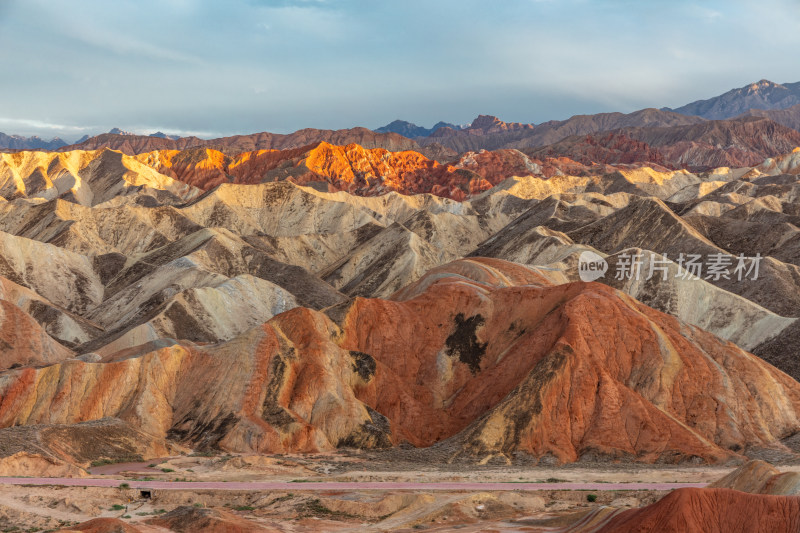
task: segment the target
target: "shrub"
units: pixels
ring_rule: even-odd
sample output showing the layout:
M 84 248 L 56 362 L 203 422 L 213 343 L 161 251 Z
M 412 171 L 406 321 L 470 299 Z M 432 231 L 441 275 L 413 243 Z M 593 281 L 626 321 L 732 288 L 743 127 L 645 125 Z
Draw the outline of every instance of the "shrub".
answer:
M 588 494 L 587 497 L 587 501 L 590 502 L 595 502 L 597 499 L 597 495 L 595 494 Z

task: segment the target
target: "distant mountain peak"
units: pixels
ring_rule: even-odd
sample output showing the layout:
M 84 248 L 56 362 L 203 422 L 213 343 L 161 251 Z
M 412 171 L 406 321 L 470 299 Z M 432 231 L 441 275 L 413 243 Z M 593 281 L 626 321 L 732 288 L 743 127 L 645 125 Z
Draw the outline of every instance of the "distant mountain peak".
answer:
M 51 140 L 47 141 L 36 135 L 30 137 L 26 137 L 18 135 L 10 135 L 0 132 L 0 149 L 33 150 L 55 150 L 68 144 L 59 137 L 53 137 Z
M 471 124 L 470 129 L 488 131 L 511 131 L 533 129 L 534 125 L 515 122 L 504 122 L 497 117 L 492 115 L 479 115 Z
M 495 125 L 500 125 L 504 123 L 498 117 L 491 115 L 480 115 L 475 119 L 473 121 L 470 127 L 474 129 L 486 129 Z
M 746 88 L 748 93 L 752 94 L 761 93 L 767 91 L 778 89 L 787 90 L 787 88 L 783 85 L 775 83 L 765 79 L 759 81 L 750 85 Z
M 122 130 L 119 128 L 115 127 L 108 131 L 109 134 L 118 135 L 135 135 L 135 133 Z
M 175 140 L 180 139 L 180 136 L 176 135 L 168 135 L 160 131 L 155 132 L 149 135 L 150 137 Z
M 444 127 L 456 130 L 462 129 L 464 127 L 441 121 L 437 122 L 432 128 L 426 128 L 404 120 L 397 119 L 384 126 L 374 130 L 377 133 L 396 133 L 409 138 L 423 137 L 427 137 L 437 130 Z
M 685 115 L 694 115 L 713 120 L 722 120 L 737 117 L 754 109 L 761 110 L 776 110 L 789 108 L 800 103 L 800 83 L 778 84 L 766 79 L 762 79 L 756 82 L 737 89 L 733 89 L 719 96 L 704 100 L 699 100 L 675 109 L 666 109 Z

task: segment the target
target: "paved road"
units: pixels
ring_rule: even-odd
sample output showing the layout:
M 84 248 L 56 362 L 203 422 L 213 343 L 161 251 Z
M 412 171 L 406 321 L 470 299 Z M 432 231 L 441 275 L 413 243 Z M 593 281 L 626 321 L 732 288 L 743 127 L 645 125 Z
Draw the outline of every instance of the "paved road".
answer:
M 405 482 L 183 482 L 161 481 L 140 481 L 112 479 L 78 478 L 30 478 L 0 477 L 0 485 L 47 485 L 109 487 L 117 487 L 124 482 L 137 489 L 188 490 L 201 490 L 206 489 L 225 490 L 274 491 L 337 491 L 382 490 L 441 491 L 516 491 L 573 490 L 603 491 L 610 490 L 668 490 L 687 487 L 703 488 L 708 484 L 702 483 L 470 483 L 446 482 L 427 483 Z

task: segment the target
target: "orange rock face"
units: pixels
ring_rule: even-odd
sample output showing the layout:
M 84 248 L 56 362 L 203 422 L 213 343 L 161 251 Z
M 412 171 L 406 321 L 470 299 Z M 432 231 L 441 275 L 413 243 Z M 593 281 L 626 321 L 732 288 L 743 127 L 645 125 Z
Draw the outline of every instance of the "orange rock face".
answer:
M 643 508 L 624 511 L 612 519 L 606 526 L 599 529 L 599 533 L 626 533 L 634 531 L 650 531 L 662 533 L 702 532 L 707 533 L 727 533 L 735 531 L 789 532 L 800 531 L 800 497 L 755 495 L 728 489 L 705 489 L 683 488 L 674 491 L 655 503 Z
M 431 192 L 443 196 L 461 199 L 490 187 L 478 176 L 449 165 L 443 165 L 414 151 L 392 152 L 380 148 L 368 149 L 356 144 L 337 146 L 322 142 L 315 146 L 280 151 L 262 150 L 229 156 L 212 149 L 195 149 L 183 151 L 165 151 L 142 154 L 136 158 L 169 176 L 206 190 L 227 182 L 250 184 L 286 179 L 302 185 L 318 182 L 325 183 L 330 191 L 344 191 L 364 196 L 371 196 L 393 191 L 409 194 Z M 471 181 L 484 182 L 477 188 Z M 504 179 L 509 174 L 497 174 Z
M 5 373 L 0 384 L 0 426 L 67 423 L 117 416 L 145 432 L 196 447 L 259 452 L 312 452 L 346 446 L 371 448 L 393 446 L 405 441 L 417 446 L 442 446 L 454 456 L 477 457 L 523 453 L 564 462 L 603 457 L 651 462 L 674 462 L 696 458 L 713 463 L 737 456 L 747 448 L 770 447 L 784 449 L 778 440 L 800 430 L 800 385 L 761 360 L 705 332 L 649 308 L 602 284 L 573 283 L 553 286 L 532 269 L 499 260 L 472 259 L 441 266 L 387 300 L 357 298 L 323 313 L 301 308 L 291 310 L 228 342 L 209 346 L 175 345 L 140 355 L 124 353 L 94 364 L 73 360 L 40 368 L 25 368 Z
M 468 152 L 451 164 L 442 164 L 415 151 L 392 152 L 382 148 L 369 149 L 357 144 L 343 146 L 323 143 L 285 150 L 258 150 L 231 155 L 209 148 L 195 148 L 184 150 L 164 150 L 139 154 L 136 159 L 163 174 L 206 191 L 223 183 L 256 184 L 271 181 L 288 180 L 301 185 L 323 185 L 329 192 L 344 191 L 361 196 L 375 196 L 394 191 L 404 194 L 430 193 L 460 201 L 484 192 L 511 176 L 541 175 L 548 177 L 558 174 L 586 175 L 615 171 L 614 167 L 595 164 L 587 166 L 564 157 L 557 158 L 533 159 L 516 150 Z
M 522 450 L 537 456 L 551 454 L 565 463 L 587 455 L 626 457 L 647 461 L 686 459 L 693 455 L 709 460 L 723 459 L 743 450 L 750 438 L 767 442 L 792 433 L 797 420 L 795 414 L 764 433 L 764 417 L 783 408 L 766 397 L 752 396 L 744 402 L 760 411 L 739 410 L 746 384 L 757 382 L 776 384 L 787 393 L 794 410 L 800 406 L 800 388 L 794 381 L 749 354 L 599 285 L 578 283 L 549 287 L 533 279 L 508 282 L 509 274 L 521 277 L 523 268 L 481 258 L 457 263 L 460 275 L 443 275 L 452 265 L 435 270 L 390 301 L 357 299 L 345 318 L 343 347 L 371 354 L 380 363 L 375 382 L 359 396 L 390 419 L 399 436 L 421 447 L 455 435 L 460 447 L 474 455 Z M 400 391 L 389 384 L 399 381 L 409 384 Z

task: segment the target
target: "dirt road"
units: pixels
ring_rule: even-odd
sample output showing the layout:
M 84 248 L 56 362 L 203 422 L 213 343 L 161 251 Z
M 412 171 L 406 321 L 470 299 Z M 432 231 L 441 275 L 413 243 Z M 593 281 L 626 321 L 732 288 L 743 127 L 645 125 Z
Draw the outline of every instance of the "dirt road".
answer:
M 616 490 L 669 490 L 686 487 L 704 488 L 706 483 L 496 483 L 478 483 L 440 482 L 430 483 L 408 482 L 191 482 L 169 481 L 142 481 L 113 479 L 73 478 L 29 478 L 8 477 L 0 479 L 0 484 L 11 485 L 50 485 L 102 487 L 116 487 L 125 482 L 132 488 L 139 489 L 184 490 L 236 490 L 279 491 L 333 491 L 390 490 L 431 491 L 523 491 L 568 490 L 603 491 Z

